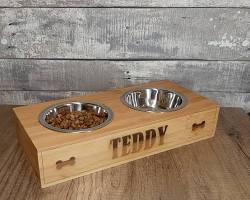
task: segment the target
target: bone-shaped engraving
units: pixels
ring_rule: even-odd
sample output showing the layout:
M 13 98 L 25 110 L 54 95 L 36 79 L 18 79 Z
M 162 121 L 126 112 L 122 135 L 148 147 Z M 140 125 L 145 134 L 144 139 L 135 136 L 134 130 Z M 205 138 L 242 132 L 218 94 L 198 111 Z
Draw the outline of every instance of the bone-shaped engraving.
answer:
M 71 157 L 71 158 L 65 161 L 60 160 L 56 162 L 56 167 L 57 169 L 61 169 L 63 166 L 68 165 L 74 165 L 75 163 L 75 157 Z
M 194 123 L 192 126 L 192 131 L 194 131 L 198 129 L 206 127 L 205 126 L 205 121 L 200 122 L 202 123 Z

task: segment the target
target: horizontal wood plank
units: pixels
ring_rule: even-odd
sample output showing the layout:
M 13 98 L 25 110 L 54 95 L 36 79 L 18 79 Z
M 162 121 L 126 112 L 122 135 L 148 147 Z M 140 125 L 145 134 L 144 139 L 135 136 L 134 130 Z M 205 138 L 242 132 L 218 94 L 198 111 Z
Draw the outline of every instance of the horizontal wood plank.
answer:
M 250 24 L 249 9 L 221 8 L 139 8 L 132 9 L 128 8 L 25 8 L 21 9 L 15 8 L 2 8 L 0 11 L 0 58 L 44 58 L 97 59 L 139 59 L 143 58 L 152 59 L 195 59 L 218 60 L 250 60 Z
M 18 104 L 22 105 L 36 103 L 51 100 L 63 98 L 67 98 L 73 96 L 77 96 L 87 94 L 92 92 L 78 91 L 0 91 L 0 104 Z M 199 93 L 212 99 L 217 101 L 221 106 L 234 107 L 241 107 L 246 111 L 250 112 L 250 93 L 224 92 L 206 92 L 204 91 Z
M 218 91 L 227 92 L 231 91 L 240 92 L 250 92 L 250 62 L 246 61 L 226 61 L 222 62 L 218 61 L 95 61 L 73 60 L 40 60 L 0 59 L 0 90 L 42 90 L 51 91 L 60 90 L 87 91 L 106 90 L 112 88 L 120 87 L 157 80 L 164 80 L 166 79 L 174 81 L 186 87 L 200 91 Z
M 122 7 L 122 6 L 129 7 L 182 7 L 245 7 L 250 6 L 249 0 L 191 0 L 177 0 L 179 1 L 173 0 L 107 0 L 103 1 L 97 0 L 54 0 L 41 1 L 33 0 L 2 0 L 0 6 L 3 7 L 95 7 L 93 6 L 102 7 L 111 7 L 115 6 Z

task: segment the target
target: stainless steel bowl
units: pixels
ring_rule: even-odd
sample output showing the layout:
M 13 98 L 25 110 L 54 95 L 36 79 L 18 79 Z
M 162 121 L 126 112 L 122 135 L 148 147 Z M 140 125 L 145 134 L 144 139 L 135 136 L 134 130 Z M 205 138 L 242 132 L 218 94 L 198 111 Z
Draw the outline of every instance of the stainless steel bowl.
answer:
M 68 133 L 91 132 L 89 131 L 91 131 L 102 128 L 108 124 L 112 121 L 113 115 L 112 110 L 106 106 L 98 103 L 88 102 L 66 102 L 68 103 L 63 103 L 54 105 L 49 107 L 40 113 L 39 118 L 39 122 L 45 127 L 49 129 L 61 132 Z M 60 108 L 65 108 L 69 110 L 70 112 L 75 111 L 92 110 L 98 114 L 102 113 L 106 113 L 107 115 L 107 119 L 101 124 L 97 126 L 90 128 L 75 130 L 63 129 L 55 127 L 47 123 L 45 120 L 48 115 L 57 115 Z
M 154 88 L 144 88 L 146 89 L 142 89 L 132 90 L 125 93 L 123 95 L 120 100 L 127 106 L 133 109 L 146 112 L 169 112 L 178 110 L 182 108 L 186 105 L 187 101 L 187 99 L 181 94 L 171 90 Z

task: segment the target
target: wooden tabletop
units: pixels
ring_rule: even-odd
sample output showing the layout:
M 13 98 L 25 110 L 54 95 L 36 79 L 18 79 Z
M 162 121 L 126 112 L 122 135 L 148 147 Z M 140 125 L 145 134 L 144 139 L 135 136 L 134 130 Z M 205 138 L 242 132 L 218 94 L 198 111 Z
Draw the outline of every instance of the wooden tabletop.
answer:
M 15 131 L 14 116 L 10 106 L 0 106 L 0 199 L 111 199 L 144 199 L 190 199 L 194 200 L 207 199 L 234 199 L 250 200 L 250 118 L 240 108 L 222 108 L 220 114 L 217 130 L 214 138 L 210 139 L 162 153 L 99 172 L 54 186 L 45 189 L 41 189 L 37 179 L 17 142 Z

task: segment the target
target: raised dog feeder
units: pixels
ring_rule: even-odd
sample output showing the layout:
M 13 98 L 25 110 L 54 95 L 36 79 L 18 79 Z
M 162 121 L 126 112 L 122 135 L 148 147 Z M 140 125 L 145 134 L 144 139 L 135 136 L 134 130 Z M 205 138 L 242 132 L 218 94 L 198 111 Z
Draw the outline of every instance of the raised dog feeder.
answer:
M 87 95 L 26 106 L 14 108 L 17 119 L 17 132 L 19 141 L 40 181 L 42 187 L 46 187 L 94 172 L 115 166 L 144 157 L 212 137 L 215 132 L 219 110 L 219 106 L 213 101 L 209 99 L 169 81 L 160 81 L 140 85 Z

